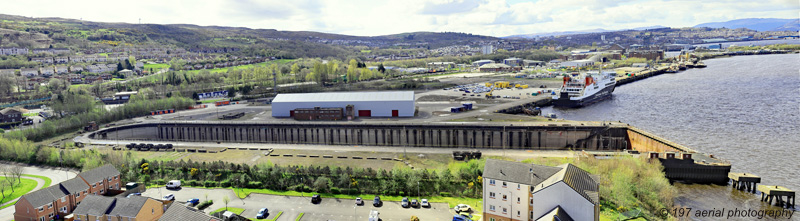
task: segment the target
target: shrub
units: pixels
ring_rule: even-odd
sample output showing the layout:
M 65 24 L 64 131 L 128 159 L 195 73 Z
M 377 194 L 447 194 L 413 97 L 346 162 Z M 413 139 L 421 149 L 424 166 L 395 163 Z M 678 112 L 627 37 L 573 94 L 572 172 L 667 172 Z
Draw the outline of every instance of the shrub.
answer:
M 247 187 L 250 188 L 262 188 L 263 183 L 259 181 L 251 181 L 247 183 Z
M 190 181 L 186 182 L 188 186 L 199 186 L 199 182 L 196 180 L 188 180 Z
M 231 181 L 229 180 L 224 180 L 220 182 L 220 187 L 230 187 L 231 185 Z
M 155 183 L 159 185 L 165 185 L 166 183 L 167 182 L 163 179 L 158 179 L 154 180 Z
M 203 202 L 198 205 L 197 208 L 200 210 L 202 210 L 208 207 L 213 204 L 213 200 L 209 200 L 204 202 Z
M 216 181 L 212 181 L 208 180 L 204 182 L 204 187 L 215 187 L 217 186 L 217 182 Z
M 341 193 L 339 188 L 333 187 L 331 187 L 330 190 L 331 193 L 334 194 L 339 194 Z
M 440 196 L 445 197 L 451 197 L 452 195 L 451 193 L 447 192 L 440 192 Z

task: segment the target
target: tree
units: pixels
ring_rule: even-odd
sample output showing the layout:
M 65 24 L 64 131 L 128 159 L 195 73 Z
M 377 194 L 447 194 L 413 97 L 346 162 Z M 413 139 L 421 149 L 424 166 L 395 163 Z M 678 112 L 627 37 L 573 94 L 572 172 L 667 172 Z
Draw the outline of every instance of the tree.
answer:
M 291 66 L 291 72 L 289 72 L 293 75 L 295 75 L 299 74 L 300 70 L 299 64 L 295 63 Z
M 313 184 L 313 186 L 316 192 L 328 192 L 330 179 L 326 177 L 318 177 Z
M 23 173 L 23 167 L 19 166 L 20 165 L 17 165 L 13 166 L 7 171 L 15 177 L 17 178 L 17 182 L 20 183 L 21 181 L 21 176 Z
M 378 67 L 378 71 L 382 73 L 385 73 L 386 70 L 382 62 Z
M 226 210 L 228 210 L 228 203 L 230 202 L 230 198 L 226 195 L 224 196 L 223 197 L 223 202 L 224 202 L 226 206 Z
M 359 80 L 357 69 L 358 63 L 355 59 L 351 59 L 347 68 L 347 81 L 349 82 L 353 82 Z

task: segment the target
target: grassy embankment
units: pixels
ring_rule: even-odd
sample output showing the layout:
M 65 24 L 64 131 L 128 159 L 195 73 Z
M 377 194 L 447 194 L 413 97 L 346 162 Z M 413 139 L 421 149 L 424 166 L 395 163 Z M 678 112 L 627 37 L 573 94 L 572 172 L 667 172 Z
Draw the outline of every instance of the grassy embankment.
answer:
M 240 216 L 245 209 L 241 208 L 231 207 L 226 207 L 228 208 L 223 207 L 209 213 L 210 214 L 219 213 L 217 212 L 222 212 L 226 211 L 226 210 L 234 213 Z
M 26 194 L 31 191 L 37 186 L 37 182 L 31 179 L 21 178 L 21 183 L 15 183 L 14 185 L 13 192 L 11 187 L 7 187 L 3 191 L 2 195 L 5 196 L 1 201 L 0 199 L 0 205 L 10 201 L 22 196 L 22 195 Z M 0 177 L 0 182 L 9 182 L 5 180 L 10 178 L 6 177 Z M 10 204 L 0 207 L 0 209 L 15 205 L 11 202 Z
M 44 187 L 48 187 L 50 186 L 52 182 L 50 178 L 42 176 L 28 174 L 24 174 L 21 176 L 26 177 L 31 177 L 38 178 L 44 180 L 43 189 Z M 31 191 L 32 191 L 32 189 L 36 187 L 36 182 L 34 181 L 34 183 L 30 190 L 28 190 L 24 192 L 14 191 L 19 193 L 19 195 L 15 197 L 6 197 L 3 202 L 0 202 L 0 204 L 2 204 L 9 200 L 14 199 Z M 0 210 L 1 209 L 12 206 L 17 202 L 16 201 L 4 206 L 0 206 Z M 29 180 L 33 181 L 33 180 L 29 179 L 24 179 L 23 177 L 23 180 Z M 18 190 L 16 188 L 18 188 L 16 185 L 14 190 Z M 1 183 L 3 181 L 1 180 L 0 180 Z

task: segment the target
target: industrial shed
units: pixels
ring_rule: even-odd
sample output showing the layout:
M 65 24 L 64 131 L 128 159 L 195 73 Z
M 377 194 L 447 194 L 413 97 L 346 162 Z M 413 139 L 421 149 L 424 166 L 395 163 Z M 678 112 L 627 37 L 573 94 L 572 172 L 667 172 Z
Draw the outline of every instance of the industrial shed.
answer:
M 393 91 L 389 92 L 352 92 L 330 93 L 308 93 L 286 94 L 280 94 L 276 96 L 272 103 L 272 117 L 294 117 L 295 109 L 306 109 L 318 107 L 323 108 L 341 108 L 345 111 L 348 105 L 353 105 L 353 115 L 356 117 L 413 117 L 415 113 L 415 96 L 413 91 Z

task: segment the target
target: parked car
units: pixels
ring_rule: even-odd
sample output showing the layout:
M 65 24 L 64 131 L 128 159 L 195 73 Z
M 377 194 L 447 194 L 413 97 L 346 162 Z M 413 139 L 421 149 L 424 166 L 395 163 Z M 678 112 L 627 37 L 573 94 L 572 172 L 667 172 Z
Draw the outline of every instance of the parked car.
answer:
M 378 207 L 382 206 L 382 202 L 379 196 L 375 196 L 374 200 L 373 201 L 373 206 Z
M 459 204 L 453 208 L 456 213 L 464 212 L 468 212 L 472 210 L 471 209 L 469 205 L 463 204 Z
M 141 193 L 130 193 L 130 194 L 125 197 L 128 198 L 129 198 L 133 196 L 141 196 Z
M 174 194 L 167 194 L 169 195 L 165 195 L 163 198 L 163 200 L 168 201 L 173 201 L 175 198 Z
M 269 215 L 268 210 L 267 208 L 261 208 L 258 212 L 256 216 L 257 219 L 266 219 L 268 216 Z
M 311 203 L 313 204 L 317 204 L 321 202 L 321 196 L 319 195 L 313 195 L 311 199 Z
M 420 206 L 418 200 L 416 199 L 412 199 L 410 205 L 411 207 L 418 208 Z
M 355 201 L 355 204 L 358 205 L 363 205 L 364 203 L 361 197 L 357 197 Z
M 403 197 L 402 199 L 401 206 L 404 208 L 409 208 L 409 199 L 407 197 Z
M 427 199 L 422 199 L 421 202 L 421 207 L 430 207 L 430 205 Z
M 193 198 L 189 200 L 186 202 L 191 203 L 192 206 L 199 204 L 199 199 L 197 198 Z

